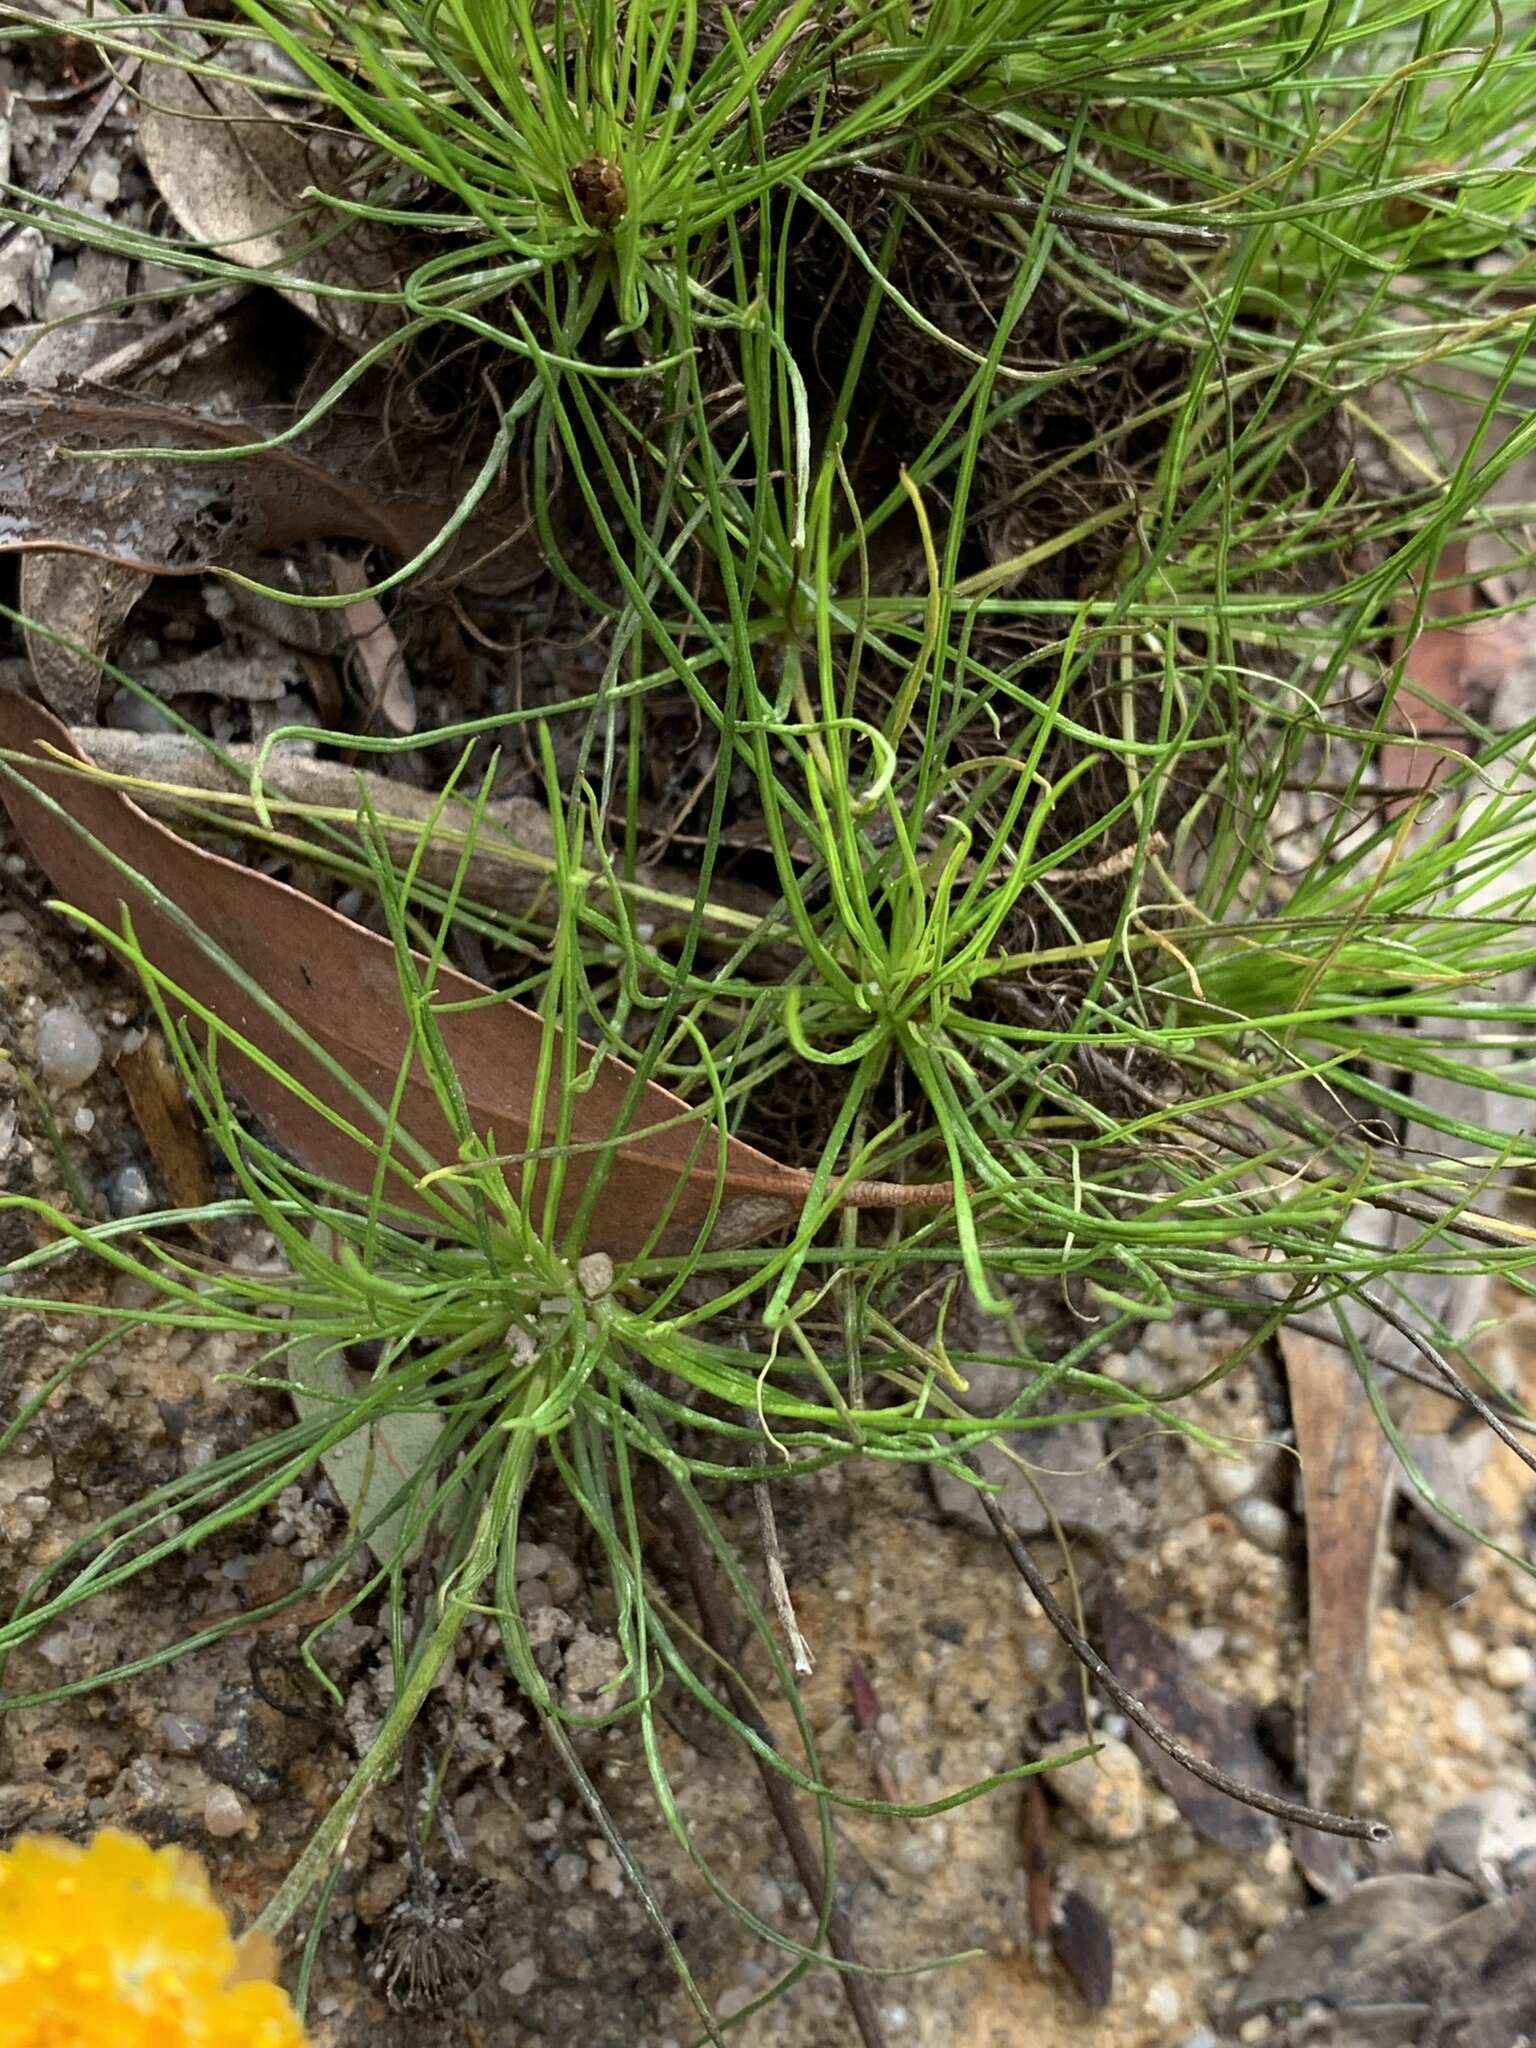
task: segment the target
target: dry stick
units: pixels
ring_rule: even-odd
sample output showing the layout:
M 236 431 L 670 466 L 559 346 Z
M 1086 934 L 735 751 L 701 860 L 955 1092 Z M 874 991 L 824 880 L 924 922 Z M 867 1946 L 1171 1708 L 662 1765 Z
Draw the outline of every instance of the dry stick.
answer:
M 62 150 L 39 181 L 35 191 L 23 196 L 39 202 L 51 199 L 59 192 L 140 68 L 143 60 L 135 57 L 128 60 L 106 85 L 92 108 L 82 119 L 72 139 Z M 0 253 L 4 253 L 19 237 L 30 223 L 23 221 L 14 224 L 0 240 Z
M 472 805 L 457 796 L 443 805 L 437 795 L 369 771 L 278 747 L 265 758 L 267 791 L 289 803 L 335 813 L 337 822 L 352 818 L 363 790 L 378 815 L 391 856 L 403 860 L 415 850 L 427 825 L 437 823 L 442 835 L 428 838 L 421 859 L 422 877 L 442 885 L 452 882 L 475 819 Z M 247 743 L 225 749 L 228 765 L 195 738 L 173 733 L 146 734 L 104 727 L 72 727 L 71 739 L 98 769 L 132 783 L 123 792 L 150 813 L 175 819 L 203 794 L 248 796 L 248 775 L 260 751 Z M 545 896 L 554 864 L 552 828 L 542 804 L 517 796 L 493 800 L 486 808 L 466 868 L 466 888 L 487 904 L 525 914 Z M 709 933 L 741 938 L 772 908 L 766 893 L 742 888 L 729 901 L 704 907 Z M 620 884 L 641 904 L 673 897 L 670 914 L 684 915 L 695 893 L 696 879 L 670 866 L 642 871 L 634 885 Z M 239 832 L 245 814 L 231 807 L 224 828 Z
M 764 1554 L 766 1574 L 773 1605 L 790 1654 L 793 1668 L 798 1676 L 810 1675 L 814 1669 L 814 1658 L 807 1640 L 799 1627 L 783 1566 L 770 1487 L 766 1480 L 757 1480 L 752 1489 Z M 758 1441 L 751 1448 L 751 1463 L 760 1466 L 766 1463 L 766 1447 Z
M 1536 1473 L 1536 1455 L 1522 1445 L 1495 1409 L 1450 1364 L 1430 1341 L 1369 1290 L 1357 1289 L 1357 1298 L 1368 1309 L 1420 1351 L 1459 1399 L 1471 1408 L 1529 1470 Z
M 86 374 L 90 384 L 110 384 L 159 363 L 192 338 L 220 321 L 251 293 L 254 287 L 241 283 L 222 287 L 199 296 L 187 310 L 168 319 L 159 327 L 94 362 Z
M 1461 1398 L 1450 1394 L 1443 1378 L 1397 1361 L 1383 1359 L 1373 1361 L 1376 1367 L 1408 1382 L 1447 1398 Z M 1331 1328 L 1308 1317 L 1291 1315 L 1285 1318 L 1286 1327 L 1341 1352 L 1348 1353 L 1348 1343 L 1336 1327 Z M 1523 1415 L 1512 1406 L 1513 1397 L 1494 1390 L 1489 1400 L 1496 1413 L 1502 1410 L 1507 1426 L 1518 1432 L 1536 1435 L 1536 1420 Z M 1254 1314 L 1270 1314 L 1279 1303 L 1217 1290 L 1220 1301 L 1229 1308 Z M 1405 1328 L 1402 1332 L 1412 1344 L 1420 1342 L 1418 1335 Z M 1374 1298 L 1362 1297 L 1373 1310 L 1379 1312 L 1379 1305 Z
M 669 1518 L 694 1597 L 703 1638 L 717 1658 L 733 1712 L 770 1749 L 778 1746 L 731 1662 L 729 1623 L 706 1552 L 685 1506 L 680 1504 Z M 760 1756 L 754 1756 L 766 1795 L 813 1911 L 826 1891 L 826 1872 L 798 1814 L 791 1785 Z M 866 2048 L 888 2048 L 868 1980 L 854 1969 L 843 1969 L 838 1974 L 854 2023 Z M 827 1942 L 839 1963 L 857 1966 L 858 1960 L 847 1910 L 834 1900 L 827 1918 Z
M 1067 1647 L 1124 1715 L 1173 1760 L 1199 1779 L 1235 1800 L 1284 1821 L 1328 1833 L 1380 1844 L 1391 1840 L 1391 1830 L 1382 1821 L 1332 1814 L 1243 1784 L 1191 1750 L 1154 1718 L 1145 1705 L 1124 1687 L 1056 1601 L 1044 1577 L 1009 1520 L 990 1493 L 980 1493 L 981 1503 L 1012 1563 Z M 980 1477 L 980 1468 L 968 1455 L 966 1461 Z

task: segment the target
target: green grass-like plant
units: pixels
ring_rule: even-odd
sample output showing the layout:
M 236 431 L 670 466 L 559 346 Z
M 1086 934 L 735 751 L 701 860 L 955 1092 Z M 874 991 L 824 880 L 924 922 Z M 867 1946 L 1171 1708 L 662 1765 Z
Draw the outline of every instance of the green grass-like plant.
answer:
M 1412 1288 L 1430 1270 L 1530 1285 L 1531 1232 L 1499 1212 L 1501 1180 L 1530 1164 L 1532 1002 L 1535 723 L 1412 740 L 1448 715 L 1403 681 L 1403 653 L 1453 546 L 1475 544 L 1509 598 L 1460 619 L 1519 618 L 1534 509 L 1506 495 L 1528 452 L 1532 36 L 1471 4 L 1059 4 L 722 8 L 242 1 L 210 56 L 144 17 L 78 25 L 118 56 L 150 48 L 217 76 L 250 33 L 277 44 L 307 83 L 269 91 L 283 112 L 359 139 L 356 177 L 315 209 L 402 236 L 397 320 L 308 416 L 387 367 L 472 345 L 500 406 L 463 525 L 516 452 L 549 564 L 604 636 L 604 669 L 590 693 L 444 728 L 432 743 L 530 736 L 544 763 L 559 852 L 537 926 L 392 864 L 367 814 L 322 852 L 381 901 L 397 948 L 412 1062 L 458 1136 L 457 1160 L 419 1160 L 376 1104 L 372 1198 L 297 1170 L 240 1120 L 210 1042 L 128 929 L 97 928 L 146 986 L 232 1179 L 203 1225 L 270 1232 L 281 1275 L 188 1256 L 179 1213 L 101 1225 L 28 1200 L 58 1239 L 10 1268 L 18 1298 L 69 1308 L 49 1269 L 78 1249 L 148 1285 L 151 1307 L 92 1315 L 249 1335 L 258 1379 L 294 1389 L 306 1419 L 132 1505 L 46 1569 L 0 1633 L 7 1653 L 95 1594 L 259 1510 L 333 1447 L 407 1416 L 437 1424 L 429 1455 L 388 1500 L 375 1488 L 323 1580 L 395 1614 L 395 1711 L 266 1917 L 281 1928 L 309 1902 L 471 1615 L 494 1610 L 512 1671 L 596 1813 L 578 1734 L 531 1657 L 512 1564 L 529 1480 L 554 1475 L 582 1515 L 609 1581 L 624 1669 L 604 1712 L 633 1720 L 662 1814 L 697 1861 L 665 1767 L 658 1703 L 681 1688 L 762 1757 L 647 1559 L 640 1502 L 662 1490 L 726 1574 L 805 1745 L 765 1760 L 815 1799 L 829 1872 L 816 1931 L 801 1943 L 733 1907 L 785 1960 L 780 1990 L 825 1952 L 836 1809 L 890 1809 L 825 1782 L 784 1651 L 726 1528 L 737 1489 L 868 1457 L 950 1467 L 989 1439 L 1025 1458 L 1049 1398 L 1085 1415 L 1144 1416 L 1200 1440 L 1191 1419 L 1094 1369 L 1144 1318 L 1219 1306 L 1249 1319 L 1229 1370 L 1298 1311 L 1326 1317 L 1374 1391 L 1360 1331 L 1381 1315 L 1403 1323 L 1431 1375 L 1450 1363 Z M 432 1016 L 431 971 L 457 925 L 526 965 L 514 990 L 542 1016 L 545 1137 L 555 1148 L 585 1059 L 615 1055 L 743 1134 L 778 1090 L 825 1103 L 805 1144 L 817 1191 L 798 1223 L 761 1244 L 640 1257 L 593 1295 L 581 1236 L 554 1233 L 464 1110 Z M 681 691 L 716 749 L 695 813 L 698 902 L 661 912 L 638 896 L 648 832 L 639 762 L 648 705 Z M 704 912 L 741 811 L 757 821 L 777 908 L 725 949 Z M 1020 1393 L 997 1418 L 962 1406 L 964 1295 L 1013 1334 Z M 828 1217 L 832 1182 L 848 1174 L 956 1181 L 948 1209 Z M 1374 794 L 1387 744 L 1448 758 L 1438 784 L 1393 809 Z M 318 1398 L 313 1366 L 362 1338 L 381 1347 L 366 1388 Z M 1028 1304 L 1066 1296 L 1085 1320 L 1073 1346 L 1042 1356 Z M 425 1541 L 438 1567 L 431 1621 L 408 1636 L 406 1564 Z M 135 255 L 165 246 L 50 204 L 47 224 Z M 253 275 L 216 251 L 177 253 L 210 286 Z M 576 773 L 554 774 L 557 721 L 579 732 Z M 391 1196 L 431 1187 L 429 1238 Z M 257 784 L 256 836 L 292 843 Z M 87 1682 L 121 1681 L 190 1647 L 180 1643 Z M 919 365 L 913 403 L 885 390 L 906 356 Z M 1425 1111 L 1428 1082 L 1465 1106 Z

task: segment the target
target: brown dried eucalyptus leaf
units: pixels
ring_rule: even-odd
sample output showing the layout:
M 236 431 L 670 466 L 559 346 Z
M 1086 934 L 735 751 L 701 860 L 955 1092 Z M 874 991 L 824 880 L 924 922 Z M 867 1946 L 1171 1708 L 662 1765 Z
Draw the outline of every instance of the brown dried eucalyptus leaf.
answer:
M 0 782 L 0 797 L 28 849 L 66 903 L 117 930 L 130 912 L 139 946 L 156 969 L 248 1042 L 268 1053 L 301 1088 L 349 1119 L 369 1123 L 368 1113 L 314 1054 L 246 991 L 253 983 L 379 1104 L 389 1103 L 410 1043 L 392 944 L 281 883 L 182 841 L 118 792 L 77 773 L 86 765 L 64 726 L 19 693 L 0 691 L 0 745 L 14 755 Z M 643 1246 L 665 1217 L 672 1240 L 698 1229 L 708 1217 L 721 1179 L 726 1197 L 774 1198 L 788 1218 L 803 1204 L 812 1179 L 733 1139 L 721 1137 L 679 1098 L 649 1083 L 626 1110 L 633 1070 L 609 1054 L 571 1103 L 571 1136 L 560 1210 L 561 1228 L 571 1219 L 595 1167 L 605 1169 L 584 1245 L 622 1256 Z M 437 1005 L 476 1005 L 439 1011 L 437 1021 L 474 1129 L 506 1154 L 530 1146 L 535 1071 L 545 1025 L 537 1014 L 440 965 L 432 987 Z M 374 1184 L 374 1154 L 290 1088 L 221 1039 L 220 1071 L 267 1127 L 304 1165 L 361 1192 Z M 427 1080 L 414 1072 L 400 1097 L 399 1126 L 437 1162 L 454 1163 L 458 1145 Z M 872 1207 L 931 1206 L 949 1199 L 950 1187 L 855 1182 L 841 1188 L 844 1203 Z M 156 897 L 181 909 L 201 939 L 239 965 L 239 979 Z M 390 1195 L 406 1208 L 430 1206 L 394 1176 Z
M 282 119 L 252 90 L 232 82 L 193 74 L 173 63 L 145 67 L 138 136 L 150 175 L 183 233 L 227 261 L 277 273 L 275 288 L 333 337 L 359 351 L 382 337 L 400 320 L 400 309 L 377 295 L 393 293 L 399 280 L 390 231 L 372 223 L 344 222 L 311 195 L 338 185 L 332 145 Z M 284 275 L 369 296 L 350 297 L 280 281 Z

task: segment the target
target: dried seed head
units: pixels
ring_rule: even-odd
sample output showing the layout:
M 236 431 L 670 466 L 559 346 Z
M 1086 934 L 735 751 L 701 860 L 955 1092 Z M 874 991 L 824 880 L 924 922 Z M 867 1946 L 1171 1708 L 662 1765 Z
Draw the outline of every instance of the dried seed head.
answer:
M 457 1869 L 444 1878 L 424 1869 L 405 1895 L 386 1915 L 375 1940 L 369 1974 L 380 1984 L 391 2007 L 399 2011 L 432 2011 L 456 2002 L 476 1988 L 489 1958 L 484 1936 L 493 1886 L 485 1879 Z
M 610 230 L 624 217 L 628 206 L 628 195 L 623 175 L 618 165 L 603 157 L 595 154 L 572 166 L 569 174 L 571 186 L 582 216 L 592 228 L 602 231 Z

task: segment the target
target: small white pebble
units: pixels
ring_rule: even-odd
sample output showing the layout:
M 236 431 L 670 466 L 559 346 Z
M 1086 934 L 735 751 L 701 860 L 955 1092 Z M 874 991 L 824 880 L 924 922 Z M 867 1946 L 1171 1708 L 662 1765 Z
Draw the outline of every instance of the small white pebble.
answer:
M 220 1784 L 211 1788 L 205 1801 L 203 1814 L 204 1824 L 210 1836 L 221 1839 L 229 1838 L 241 1832 L 247 1823 L 245 1809 L 237 1794 L 228 1786 Z
M 1225 1505 L 1229 1505 L 1253 1493 L 1261 1481 L 1261 1475 L 1255 1464 L 1243 1459 L 1223 1459 L 1211 1457 L 1202 1468 L 1202 1475 L 1206 1488 L 1215 1499 Z
M 44 305 L 44 317 L 49 322 L 71 318 L 89 310 L 90 301 L 86 292 L 73 276 L 53 278 L 49 285 Z
M 942 1822 L 932 1822 L 927 1827 L 903 1836 L 892 1851 L 892 1859 L 907 1875 L 926 1876 L 938 1867 L 948 1854 L 948 1833 Z
M 1144 2009 L 1149 2018 L 1162 2025 L 1171 2025 L 1181 2017 L 1183 2012 L 1183 1998 L 1177 1987 L 1167 1980 L 1158 1980 L 1148 1989 L 1144 2002 Z
M 551 1872 L 556 1889 L 563 1893 L 572 1893 L 585 1882 L 588 1869 L 587 1859 L 579 1854 L 568 1852 L 555 1858 Z
M 91 201 L 102 206 L 114 205 L 120 196 L 121 182 L 118 170 L 111 166 L 104 166 L 95 171 L 89 180 L 88 195 Z
M 1517 1692 L 1528 1684 L 1536 1668 L 1536 1660 L 1529 1649 L 1517 1644 L 1503 1644 L 1489 1652 L 1484 1668 L 1487 1681 L 1500 1691 Z
M 1477 1638 L 1464 1630 L 1453 1628 L 1446 1630 L 1445 1645 L 1447 1658 L 1452 1670 L 1466 1675 L 1477 1670 L 1484 1660 L 1484 1647 Z
M 1144 1832 L 1147 1822 L 1147 1789 L 1145 1775 L 1135 1753 L 1123 1739 L 1108 1736 L 1093 1755 L 1049 1770 L 1046 1781 L 1053 1795 L 1071 1810 L 1094 1840 L 1112 1844 L 1131 1841 Z M 1063 1743 L 1058 1751 L 1045 1753 L 1047 1757 L 1069 1754 L 1081 1745 L 1076 1739 Z
M 1245 1538 L 1257 1548 L 1271 1554 L 1277 1554 L 1286 1548 L 1290 1540 L 1291 1522 L 1284 1509 L 1260 1497 L 1250 1497 L 1236 1501 L 1230 1510 L 1233 1520 Z
M 97 1032 L 76 1006 L 66 1003 L 46 1009 L 38 1021 L 36 1047 L 38 1064 L 45 1080 L 62 1090 L 80 1086 L 95 1073 L 102 1057 L 102 1042 Z
M 95 1112 L 88 1107 L 82 1106 L 73 1113 L 72 1126 L 77 1135 L 86 1136 L 93 1130 L 96 1119 Z
M 169 1755 L 184 1756 L 194 1754 L 206 1740 L 206 1730 L 198 1723 L 186 1719 L 168 1710 L 158 1715 L 156 1724 L 161 1748 Z
M 523 1997 L 532 1989 L 539 1976 L 538 1964 L 530 1957 L 522 1959 L 503 1972 L 499 1980 L 500 1988 L 513 1998 Z
M 578 1283 L 585 1298 L 590 1301 L 599 1299 L 611 1292 L 614 1274 L 612 1257 L 604 1252 L 592 1252 L 578 1260 L 576 1270 Z
M 1218 1626 L 1211 1625 L 1193 1630 L 1183 1637 L 1180 1647 L 1183 1655 L 1189 1663 L 1196 1666 L 1205 1664 L 1220 1656 L 1226 1645 L 1226 1631 Z

